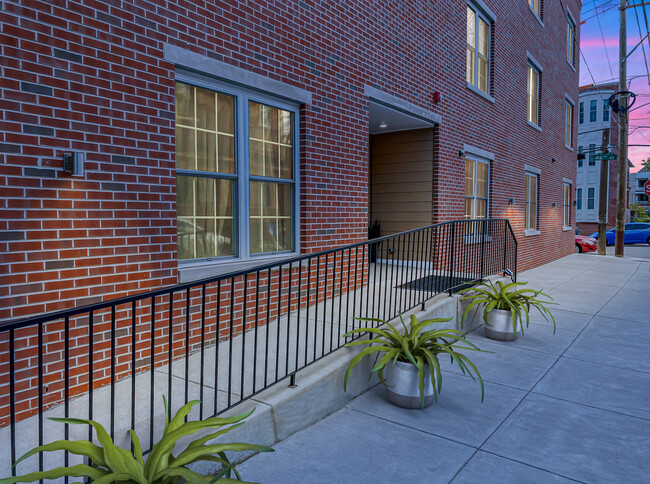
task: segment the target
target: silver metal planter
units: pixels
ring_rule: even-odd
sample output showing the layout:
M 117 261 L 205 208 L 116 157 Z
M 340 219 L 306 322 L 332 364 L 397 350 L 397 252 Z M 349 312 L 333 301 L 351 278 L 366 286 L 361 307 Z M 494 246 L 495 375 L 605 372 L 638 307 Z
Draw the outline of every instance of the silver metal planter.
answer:
M 487 314 L 487 321 L 484 327 L 486 337 L 501 341 L 514 341 L 518 336 L 521 323 L 517 319 L 517 329 L 516 333 L 513 333 L 512 317 L 511 311 L 507 310 L 494 309 Z
M 419 395 L 418 380 L 418 371 L 416 367 L 410 363 L 406 363 L 397 361 L 393 366 L 390 362 L 385 368 L 385 380 L 388 385 L 386 388 L 389 401 L 398 406 L 411 409 L 418 409 L 422 408 Z M 431 382 L 429 369 L 427 365 L 425 368 L 424 387 L 424 407 L 428 407 L 434 402 L 433 387 Z

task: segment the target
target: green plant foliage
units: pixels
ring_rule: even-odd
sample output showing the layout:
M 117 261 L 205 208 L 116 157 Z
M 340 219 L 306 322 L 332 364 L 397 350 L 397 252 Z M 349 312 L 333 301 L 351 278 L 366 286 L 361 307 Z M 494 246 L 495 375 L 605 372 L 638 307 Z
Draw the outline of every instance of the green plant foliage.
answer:
M 474 381 L 474 373 L 480 382 L 482 392 L 481 401 L 484 397 L 484 387 L 482 378 L 477 368 L 467 357 L 455 350 L 482 351 L 464 338 L 465 334 L 458 330 L 444 329 L 423 331 L 426 326 L 451 320 L 438 318 L 418 322 L 416 316 L 412 315 L 410 330 L 406 325 L 400 313 L 400 319 L 404 328 L 404 334 L 400 333 L 396 328 L 386 321 L 375 318 L 354 318 L 361 321 L 371 321 L 386 325 L 387 329 L 367 327 L 356 329 L 345 334 L 344 336 L 369 333 L 373 336 L 369 339 L 349 342 L 345 346 L 369 345 L 353 358 L 346 371 L 343 389 L 347 389 L 347 383 L 353 368 L 366 356 L 375 355 L 375 363 L 370 373 L 377 372 L 381 383 L 388 386 L 384 378 L 384 369 L 389 363 L 394 365 L 396 361 L 409 362 L 417 368 L 418 372 L 420 404 L 424 407 L 424 380 L 426 368 L 428 365 L 436 403 L 438 394 L 441 390 L 442 375 L 438 359 L 438 354 L 447 354 L 459 367 L 463 374 L 467 373 Z
M 491 280 L 487 281 L 471 288 L 463 289 L 459 293 L 475 292 L 460 299 L 471 300 L 464 312 L 461 323 L 462 328 L 470 311 L 477 306 L 483 305 L 483 317 L 485 324 L 488 324 L 487 314 L 494 309 L 509 310 L 512 316 L 513 333 L 516 334 L 517 328 L 517 321 L 519 321 L 522 333 L 525 331 L 523 322 L 525 317 L 525 326 L 528 327 L 529 321 L 529 315 L 531 308 L 536 308 L 548 322 L 549 318 L 553 322 L 555 334 L 556 328 L 554 317 L 546 305 L 557 303 L 541 300 L 537 297 L 542 296 L 552 300 L 552 297 L 542 292 L 531 289 L 517 289 L 518 286 L 526 285 L 526 282 L 514 282 L 506 284 L 498 280 L 496 286 Z
M 650 216 L 648 216 L 644 207 L 636 203 L 632 203 L 629 207 L 630 211 L 635 214 L 633 221 L 636 222 L 646 222 L 650 221 Z
M 176 484 L 183 479 L 187 482 L 207 484 L 218 481 L 223 483 L 234 482 L 245 484 L 226 455 L 225 451 L 244 451 L 271 452 L 275 450 L 265 446 L 240 443 L 205 444 L 208 442 L 244 424 L 243 420 L 252 414 L 254 409 L 249 412 L 228 418 L 215 417 L 200 421 L 183 422 L 185 418 L 199 401 L 195 400 L 184 405 L 170 421 L 167 402 L 163 395 L 165 410 L 165 425 L 162 437 L 153 447 L 145 463 L 140 442 L 134 430 L 129 431 L 134 450 L 132 452 L 114 445 L 111 438 L 101 424 L 91 420 L 68 418 L 50 418 L 50 420 L 62 423 L 91 425 L 95 430 L 99 446 L 87 441 L 74 441 L 60 440 L 33 449 L 17 460 L 16 464 L 39 452 L 64 450 L 76 455 L 82 455 L 91 459 L 92 465 L 79 465 L 55 468 L 48 471 L 36 472 L 21 476 L 0 479 L 0 484 L 10 484 L 18 482 L 31 482 L 42 479 L 56 479 L 64 476 L 89 478 L 91 482 L 98 484 L 118 482 L 144 484 L 152 483 L 161 484 Z M 215 477 L 203 476 L 185 467 L 185 466 L 198 461 L 210 461 L 222 464 L 222 472 Z M 193 441 L 177 457 L 172 454 L 177 441 L 182 437 L 190 435 L 202 430 L 219 428 L 220 430 Z M 236 479 L 230 478 L 234 472 Z

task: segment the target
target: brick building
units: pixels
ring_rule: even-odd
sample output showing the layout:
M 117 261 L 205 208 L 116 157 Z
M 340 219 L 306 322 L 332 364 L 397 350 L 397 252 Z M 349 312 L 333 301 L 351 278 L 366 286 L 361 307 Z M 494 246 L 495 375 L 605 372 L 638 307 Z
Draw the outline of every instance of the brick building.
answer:
M 383 235 L 446 220 L 488 216 L 509 218 L 519 241 L 519 269 L 526 269 L 572 253 L 574 213 L 572 199 L 576 152 L 577 49 L 580 2 L 478 0 L 465 2 L 189 2 L 74 1 L 66 2 L 2 1 L 2 133 L 0 141 L 2 205 L 0 318 L 7 320 L 142 291 L 365 239 L 369 220 L 379 219 Z M 74 177 L 62 167 L 66 152 L 84 169 Z
M 619 90 L 617 82 L 608 84 L 590 85 L 580 87 L 578 114 L 578 153 L 584 154 L 584 159 L 577 159 L 577 168 L 575 192 L 576 206 L 576 224 L 582 234 L 587 235 L 598 231 L 600 186 L 600 169 L 601 161 L 595 159 L 596 154 L 601 153 L 603 145 L 603 131 L 608 130 L 609 142 L 607 146 L 608 151 L 616 155 L 618 151 L 618 132 L 617 115 L 611 112 L 608 102 L 608 98 Z M 616 226 L 616 205 L 619 159 L 608 161 L 607 198 L 607 230 Z M 629 167 L 632 165 L 628 162 L 627 172 L 629 177 Z

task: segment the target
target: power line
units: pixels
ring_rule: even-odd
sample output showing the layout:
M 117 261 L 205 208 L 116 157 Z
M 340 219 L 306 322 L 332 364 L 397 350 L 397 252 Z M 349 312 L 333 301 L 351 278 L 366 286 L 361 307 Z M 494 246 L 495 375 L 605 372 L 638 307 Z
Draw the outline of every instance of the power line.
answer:
M 650 71 L 648 68 L 648 64 L 645 49 L 644 42 L 643 44 L 644 37 L 643 33 L 641 29 L 641 25 L 639 19 L 638 12 L 636 8 L 634 8 L 635 16 L 639 32 L 641 46 L 647 74 L 648 74 L 648 83 L 650 86 Z M 645 7 L 644 10 L 645 12 Z
M 601 23 L 600 20 L 597 8 L 595 8 L 596 16 L 601 36 L 602 41 L 606 56 L 609 70 L 613 78 L 614 76 L 611 65 L 611 61 L 609 57 L 607 47 L 605 41 Z M 594 8 L 595 6 L 595 0 L 593 0 Z

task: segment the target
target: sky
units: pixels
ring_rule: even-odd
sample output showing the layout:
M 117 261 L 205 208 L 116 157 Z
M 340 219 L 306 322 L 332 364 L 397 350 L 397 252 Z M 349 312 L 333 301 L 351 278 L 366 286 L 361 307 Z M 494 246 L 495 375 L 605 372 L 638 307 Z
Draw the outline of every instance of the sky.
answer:
M 618 81 L 619 0 L 583 0 L 580 33 L 580 85 Z M 650 87 L 647 67 L 650 63 L 650 39 L 644 39 L 643 48 L 639 46 L 628 58 L 627 67 L 628 89 L 637 95 L 636 102 L 630 111 L 630 129 L 628 157 L 635 167 L 630 170 L 636 173 L 641 167 L 641 161 L 650 158 Z M 639 39 L 648 33 L 643 8 L 650 26 L 650 5 L 642 7 L 631 8 L 627 10 L 627 51 L 629 52 L 639 43 Z M 630 0 L 629 4 L 642 2 L 640 0 Z

